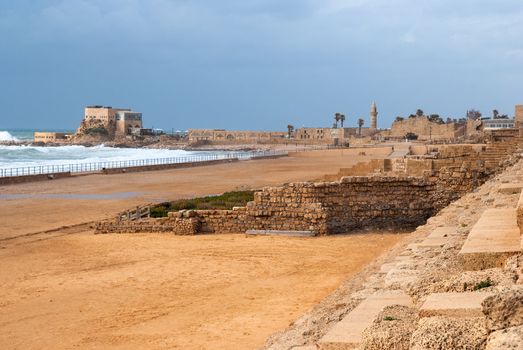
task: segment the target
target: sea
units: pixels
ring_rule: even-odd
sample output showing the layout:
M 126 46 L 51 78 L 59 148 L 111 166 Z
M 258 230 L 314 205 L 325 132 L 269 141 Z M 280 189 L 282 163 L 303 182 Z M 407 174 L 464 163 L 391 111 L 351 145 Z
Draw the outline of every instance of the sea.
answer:
M 107 147 L 103 145 L 88 147 L 77 145 L 50 147 L 33 146 L 24 144 L 16 145 L 0 145 L 0 169 L 50 165 L 75 164 L 100 162 L 121 161 L 164 158 L 171 158 L 212 155 L 219 155 L 226 154 L 229 152 L 217 151 L 193 151 L 162 149 L 132 148 L 123 148 Z M 0 130 L 0 141 L 11 141 L 15 142 L 32 141 L 34 130 Z M 68 130 L 63 130 L 62 132 L 75 132 Z

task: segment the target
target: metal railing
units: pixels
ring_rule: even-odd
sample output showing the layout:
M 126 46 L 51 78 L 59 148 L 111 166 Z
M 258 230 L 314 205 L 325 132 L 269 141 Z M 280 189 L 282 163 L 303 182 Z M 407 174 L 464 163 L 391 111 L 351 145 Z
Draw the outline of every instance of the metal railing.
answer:
M 189 163 L 207 162 L 219 160 L 234 159 L 244 160 L 271 156 L 288 155 L 287 151 L 272 150 L 268 151 L 244 152 L 231 152 L 223 154 L 193 155 L 192 156 L 164 158 L 145 159 L 118 161 L 65 164 L 43 165 L 9 168 L 0 168 L 0 177 L 10 177 L 34 175 L 42 175 L 62 173 L 80 173 L 99 172 L 108 169 L 123 169 L 133 167 L 141 167 L 159 165 L 167 165 Z

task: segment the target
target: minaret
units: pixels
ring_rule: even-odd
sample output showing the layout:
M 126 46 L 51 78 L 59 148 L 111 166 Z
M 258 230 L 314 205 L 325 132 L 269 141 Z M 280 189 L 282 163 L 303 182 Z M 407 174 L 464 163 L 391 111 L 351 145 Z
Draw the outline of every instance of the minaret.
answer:
M 377 128 L 377 115 L 378 117 L 377 107 L 375 102 L 373 102 L 371 106 L 370 115 L 370 120 L 371 122 L 370 129 L 376 130 Z

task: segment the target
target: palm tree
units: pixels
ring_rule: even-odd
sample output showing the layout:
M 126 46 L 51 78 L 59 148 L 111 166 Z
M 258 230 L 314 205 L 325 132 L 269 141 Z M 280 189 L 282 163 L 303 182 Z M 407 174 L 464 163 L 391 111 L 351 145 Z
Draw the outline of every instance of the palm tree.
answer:
M 294 126 L 290 124 L 288 126 L 287 124 L 288 134 L 288 138 L 290 139 L 292 134 L 294 130 Z
M 339 127 L 338 126 L 338 124 L 341 118 L 341 114 L 339 113 L 335 113 L 335 118 L 334 116 L 335 124 L 335 128 Z
M 361 129 L 364 124 L 364 119 L 360 118 L 358 120 L 358 133 L 361 138 Z
M 340 117 L 341 124 L 341 128 L 343 128 L 344 124 L 344 122 L 346 118 L 344 114 L 341 114 Z

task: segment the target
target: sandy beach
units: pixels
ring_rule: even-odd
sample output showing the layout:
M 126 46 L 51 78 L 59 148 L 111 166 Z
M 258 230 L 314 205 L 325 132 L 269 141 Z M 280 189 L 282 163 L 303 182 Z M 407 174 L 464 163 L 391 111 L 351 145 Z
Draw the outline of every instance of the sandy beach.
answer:
M 125 348 L 244 349 L 261 347 L 270 334 L 283 329 L 337 288 L 339 284 L 405 237 L 399 234 L 368 233 L 314 238 L 251 237 L 243 235 L 211 235 L 188 237 L 149 234 L 129 235 L 94 235 L 87 225 L 61 229 L 49 233 L 35 234 L 42 231 L 80 224 L 113 216 L 116 212 L 144 203 L 220 192 L 241 188 L 256 188 L 288 182 L 315 179 L 372 157 L 385 157 L 387 152 L 378 151 L 360 157 L 357 150 L 334 150 L 299 153 L 284 158 L 242 162 L 214 166 L 130 174 L 81 176 L 68 179 L 0 187 L 1 258 L 0 285 L 3 292 L 0 298 L 0 347 L 7 349 Z

